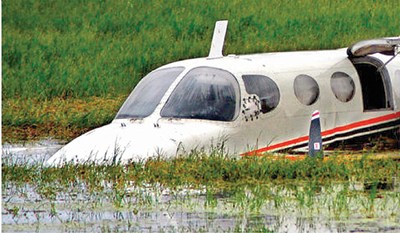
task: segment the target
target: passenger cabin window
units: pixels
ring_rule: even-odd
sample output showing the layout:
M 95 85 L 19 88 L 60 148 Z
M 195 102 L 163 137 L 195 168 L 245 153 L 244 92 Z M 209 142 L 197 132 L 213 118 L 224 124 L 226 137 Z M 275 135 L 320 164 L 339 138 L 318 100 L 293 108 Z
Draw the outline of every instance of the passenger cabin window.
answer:
M 320 90 L 319 92 L 319 87 L 316 81 L 311 77 L 307 75 L 300 75 L 295 78 L 294 83 L 294 92 L 299 102 L 305 105 L 311 105 L 315 103 L 319 96 Z
M 153 113 L 155 109 L 160 102 L 165 93 L 170 86 L 182 72 L 185 69 L 182 67 L 177 67 L 173 68 L 170 68 L 153 71 L 142 79 L 130 95 L 123 105 L 120 110 L 117 114 L 116 119 L 133 118 L 144 118 L 148 116 Z
M 355 85 L 353 79 L 347 74 L 343 72 L 335 72 L 331 77 L 331 78 L 330 82 L 332 91 L 337 99 L 341 101 L 342 102 L 346 102 L 350 101 L 353 97 L 355 92 Z
M 172 118 L 201 119 L 221 121 L 231 121 L 235 119 L 238 114 L 240 101 L 239 86 L 237 81 L 231 73 L 220 69 L 208 67 L 199 67 L 191 70 L 183 78 L 172 93 L 161 112 L 161 117 Z
M 260 75 L 243 75 L 242 77 L 245 85 L 246 91 L 250 94 L 256 94 L 260 98 L 261 106 L 261 112 L 266 113 L 271 111 L 276 108 L 279 103 L 280 99 L 280 93 L 278 87 L 274 81 L 270 78 L 266 76 Z

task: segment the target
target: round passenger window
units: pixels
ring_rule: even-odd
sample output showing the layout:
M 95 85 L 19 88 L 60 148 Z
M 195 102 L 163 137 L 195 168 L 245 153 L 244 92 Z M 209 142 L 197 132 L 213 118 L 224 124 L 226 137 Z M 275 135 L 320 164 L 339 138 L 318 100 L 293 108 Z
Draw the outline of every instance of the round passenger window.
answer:
M 342 72 L 336 72 L 332 75 L 331 80 L 331 88 L 336 98 L 342 102 L 347 102 L 351 100 L 353 98 L 355 90 L 355 86 L 354 82 L 351 77 L 347 74 Z
M 311 105 L 316 102 L 319 96 L 319 87 L 316 81 L 311 77 L 307 75 L 300 75 L 295 78 L 294 83 L 294 92 L 299 102 L 305 105 Z

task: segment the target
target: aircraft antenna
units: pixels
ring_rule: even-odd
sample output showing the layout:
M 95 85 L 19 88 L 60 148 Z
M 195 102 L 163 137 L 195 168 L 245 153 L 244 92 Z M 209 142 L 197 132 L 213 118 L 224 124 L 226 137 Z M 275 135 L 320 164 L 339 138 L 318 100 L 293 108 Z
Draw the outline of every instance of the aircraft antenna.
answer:
M 227 20 L 223 20 L 221 21 L 217 21 L 215 25 L 210 51 L 208 57 L 208 59 L 219 58 L 223 57 L 223 49 L 228 22 Z

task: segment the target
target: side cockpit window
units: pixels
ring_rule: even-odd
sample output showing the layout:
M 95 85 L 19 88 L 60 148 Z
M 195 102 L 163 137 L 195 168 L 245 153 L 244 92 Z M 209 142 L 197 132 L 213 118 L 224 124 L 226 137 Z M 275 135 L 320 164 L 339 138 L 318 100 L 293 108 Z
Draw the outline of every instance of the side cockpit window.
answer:
M 275 82 L 270 78 L 266 76 L 260 75 L 243 75 L 242 77 L 245 85 L 246 91 L 250 94 L 256 94 L 260 98 L 261 106 L 261 112 L 266 113 L 271 111 L 276 108 L 279 103 L 280 99 L 280 94 L 279 89 Z
M 238 83 L 234 76 L 228 72 L 223 70 L 209 67 L 199 67 L 193 69 L 186 74 L 172 93 L 161 112 L 161 117 L 172 118 L 201 119 L 223 121 L 231 121 L 235 119 L 238 113 L 240 96 Z
M 123 105 L 120 110 L 117 114 L 116 119 L 135 118 L 144 118 L 152 114 L 166 92 L 171 85 L 182 72 L 185 69 L 182 67 L 176 67 L 172 68 L 168 68 L 154 71 L 149 74 L 142 79 L 130 95 Z

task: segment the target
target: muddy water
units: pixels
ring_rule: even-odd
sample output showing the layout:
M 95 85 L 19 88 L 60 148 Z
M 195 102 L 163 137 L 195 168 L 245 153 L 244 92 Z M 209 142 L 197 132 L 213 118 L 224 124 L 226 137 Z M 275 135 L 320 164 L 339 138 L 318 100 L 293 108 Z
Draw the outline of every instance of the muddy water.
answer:
M 332 214 L 331 208 L 335 208 L 332 199 L 337 198 L 331 192 L 340 192 L 340 186 L 328 192 L 321 191 L 321 197 L 315 199 L 316 204 L 310 208 L 305 208 L 293 200 L 281 200 L 278 206 L 276 200 L 264 201 L 256 211 L 250 207 L 257 202 L 249 192 L 239 202 L 223 196 L 209 200 L 204 189 L 192 189 L 184 187 L 180 190 L 170 190 L 155 184 L 148 185 L 148 187 L 138 188 L 129 183 L 126 188 L 126 195 L 120 200 L 115 200 L 112 189 L 106 189 L 102 192 L 89 192 L 84 184 L 73 184 L 66 190 L 61 191 L 51 198 L 43 198 L 39 190 L 39 184 L 34 184 L 18 186 L 3 180 L 2 201 L 2 231 L 7 232 L 105 232 L 221 232 L 250 232 L 254 231 L 293 232 L 400 232 L 400 206 L 399 190 L 391 190 L 385 197 L 374 202 L 375 212 L 366 214 L 363 205 L 368 205 L 367 199 L 347 199 L 343 214 Z M 44 141 L 36 144 L 22 145 L 3 145 L 2 162 L 7 163 L 30 164 L 41 164 L 63 145 L 54 141 Z M 106 188 L 113 185 L 104 184 Z

